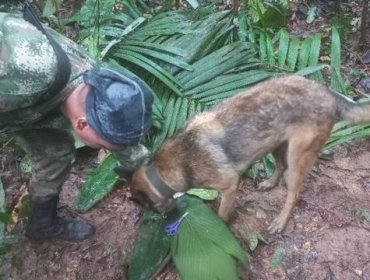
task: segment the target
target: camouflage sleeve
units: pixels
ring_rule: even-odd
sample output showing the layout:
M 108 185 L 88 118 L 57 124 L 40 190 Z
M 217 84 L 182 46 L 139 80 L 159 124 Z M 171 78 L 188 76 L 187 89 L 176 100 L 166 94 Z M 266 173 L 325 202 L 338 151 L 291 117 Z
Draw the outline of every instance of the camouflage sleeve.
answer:
M 44 35 L 32 25 L 25 21 L 18 15 L 13 15 L 5 13 L 0 13 L 1 51 L 1 58 L 2 62 L 0 76 L 0 112 L 5 112 L 30 106 L 34 104 L 53 81 L 55 76 L 57 63 L 53 48 L 49 43 L 45 35 Z
M 54 30 L 47 28 L 47 30 L 59 44 L 66 53 L 70 61 L 72 69 L 71 70 L 71 76 L 69 82 L 69 86 L 73 86 L 77 85 L 83 81 L 82 77 L 83 73 L 90 69 L 98 64 L 96 60 L 91 56 L 80 46 L 76 43 L 68 38 L 60 34 Z
M 24 20 L 20 15 L 4 13 L 0 13 L 0 53 L 1 57 L 0 72 L 0 112 L 4 112 L 27 107 L 37 104 L 40 97 L 48 88 L 55 78 L 57 66 L 56 56 L 54 50 L 46 36 L 34 26 L 30 23 Z M 52 35 L 66 53 L 71 63 L 71 74 L 67 91 L 82 81 L 82 74 L 93 67 L 97 62 L 91 57 L 79 46 L 71 40 L 49 28 L 45 28 Z
M 79 46 L 74 42 L 53 30 L 49 28 L 45 27 L 47 31 L 51 34 L 64 50 L 69 58 L 71 63 L 71 76 L 67 85 L 60 93 L 56 93 L 52 100 L 39 104 L 40 97 L 45 93 L 55 78 L 57 67 L 57 62 L 54 50 L 46 36 L 30 23 L 24 20 L 21 15 L 4 13 L 0 13 L 0 127 L 9 125 L 14 127 L 37 123 L 45 114 L 49 114 L 62 103 L 72 90 L 76 86 L 83 81 L 82 78 L 83 73 L 96 65 L 96 61 L 91 57 Z M 43 127 L 47 124 L 43 123 Z

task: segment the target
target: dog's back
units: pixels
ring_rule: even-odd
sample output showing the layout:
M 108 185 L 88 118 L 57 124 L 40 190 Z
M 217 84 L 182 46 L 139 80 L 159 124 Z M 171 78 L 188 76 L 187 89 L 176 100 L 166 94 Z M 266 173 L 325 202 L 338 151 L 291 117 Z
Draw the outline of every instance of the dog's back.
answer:
M 228 157 L 242 170 L 267 153 L 272 151 L 278 146 L 289 139 L 291 133 L 302 130 L 302 138 L 307 128 L 316 128 L 318 134 L 322 133 L 327 134 L 328 127 L 332 127 L 339 118 L 337 107 L 337 97 L 325 87 L 302 77 L 292 76 L 264 82 L 243 93 L 239 94 L 215 107 L 212 111 L 216 114 L 217 118 L 224 128 L 224 135 L 218 139 Z
M 327 137 L 328 130 L 343 116 L 339 108 L 343 107 L 345 112 L 356 105 L 333 93 L 325 87 L 310 80 L 297 76 L 291 76 L 264 82 L 246 91 L 226 100 L 211 110 L 195 116 L 178 136 L 180 142 L 194 142 L 186 145 L 189 147 L 187 154 L 191 153 L 200 142 L 203 149 L 207 149 L 218 157 L 222 153 L 240 170 L 245 168 L 261 157 L 289 139 L 290 133 L 301 131 L 303 136 L 307 127 L 316 128 L 318 134 L 322 133 L 321 137 Z M 215 149 L 215 145 L 222 147 L 222 151 Z
M 307 79 L 296 76 L 291 76 L 272 80 L 257 85 L 246 91 L 224 101 L 211 110 L 197 115 L 193 118 L 173 137 L 165 141 L 161 147 L 154 155 L 153 163 L 160 176 L 166 184 L 176 191 L 184 191 L 190 187 L 208 187 L 220 191 L 222 197 L 219 210 L 219 214 L 224 220 L 228 219 L 235 200 L 235 195 L 239 178 L 239 171 L 249 167 L 252 163 L 270 152 L 275 156 L 276 168 L 272 177 L 258 185 L 258 189 L 267 190 L 277 185 L 279 179 L 285 170 L 289 173 L 287 182 L 288 192 L 287 198 L 281 213 L 270 225 L 270 232 L 280 232 L 284 227 L 297 199 L 300 187 L 306 175 L 331 132 L 333 125 L 339 120 L 344 119 L 354 122 L 370 122 L 370 104 L 359 105 L 331 91 L 325 87 Z
M 263 82 L 222 102 L 209 111 L 204 112 L 195 116 L 173 138 L 166 140 L 155 157 L 167 158 L 176 151 L 177 156 L 170 161 L 182 161 L 182 165 L 187 165 L 185 161 L 195 162 L 201 166 L 216 159 L 220 162 L 231 162 L 238 171 L 244 169 L 266 154 L 273 151 L 276 147 L 287 141 L 292 133 L 305 135 L 310 127 L 309 133 L 316 133 L 318 137 L 324 138 L 328 137 L 332 127 L 338 120 L 347 119 L 357 122 L 370 121 L 370 105 L 360 106 L 335 93 L 331 92 L 328 88 L 315 82 L 299 76 L 289 76 Z M 205 171 L 211 171 L 213 166 Z M 204 159 L 199 159 L 200 154 Z M 191 168 L 187 168 L 189 173 Z

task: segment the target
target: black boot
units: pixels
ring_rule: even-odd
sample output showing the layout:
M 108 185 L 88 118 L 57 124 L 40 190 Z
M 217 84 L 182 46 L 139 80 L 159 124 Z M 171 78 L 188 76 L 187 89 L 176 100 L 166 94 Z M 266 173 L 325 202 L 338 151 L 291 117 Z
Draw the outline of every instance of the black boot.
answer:
M 90 238 L 94 232 L 94 227 L 85 221 L 80 220 L 57 217 L 57 206 L 59 199 L 57 197 L 44 201 L 40 201 L 30 200 L 30 212 L 25 234 L 29 239 L 36 240 L 56 239 L 73 242 L 81 241 Z

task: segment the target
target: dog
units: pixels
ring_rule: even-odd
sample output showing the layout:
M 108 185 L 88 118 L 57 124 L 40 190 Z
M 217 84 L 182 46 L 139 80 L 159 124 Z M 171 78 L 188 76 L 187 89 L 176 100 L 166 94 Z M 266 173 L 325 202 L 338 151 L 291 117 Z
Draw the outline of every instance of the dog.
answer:
M 236 193 L 239 183 L 240 172 L 246 170 L 256 161 L 271 152 L 276 160 L 276 168 L 271 178 L 260 183 L 257 188 L 263 191 L 269 190 L 277 185 L 283 173 L 287 170 L 287 195 L 285 203 L 280 213 L 267 228 L 271 233 L 282 232 L 296 203 L 301 186 L 305 178 L 330 134 L 335 123 L 340 120 L 347 120 L 353 123 L 370 122 L 370 104 L 358 104 L 320 84 L 300 76 L 288 76 L 262 82 L 241 93 L 223 101 L 212 109 L 194 116 L 172 137 L 166 140 L 154 154 L 150 164 L 140 166 L 133 174 L 130 189 L 132 197 L 143 205 L 154 208 L 163 214 L 171 211 L 175 205 L 174 195 L 179 192 L 184 192 L 190 187 L 200 187 L 214 189 L 220 192 L 221 198 L 218 214 L 227 223 L 235 203 Z

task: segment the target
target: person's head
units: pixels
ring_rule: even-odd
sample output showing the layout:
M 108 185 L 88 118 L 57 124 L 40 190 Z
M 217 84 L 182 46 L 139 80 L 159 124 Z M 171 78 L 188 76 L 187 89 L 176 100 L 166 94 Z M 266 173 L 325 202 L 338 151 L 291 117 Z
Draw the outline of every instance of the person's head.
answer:
M 72 93 L 63 105 L 63 112 L 70 120 L 74 131 L 77 137 L 88 146 L 95 148 L 99 148 L 118 149 L 122 146 L 138 143 L 149 129 L 151 125 L 151 117 L 153 97 L 151 91 L 146 84 L 133 74 L 129 73 L 122 74 L 118 72 L 110 70 L 104 68 L 88 70 L 84 75 L 84 83 L 80 84 Z

